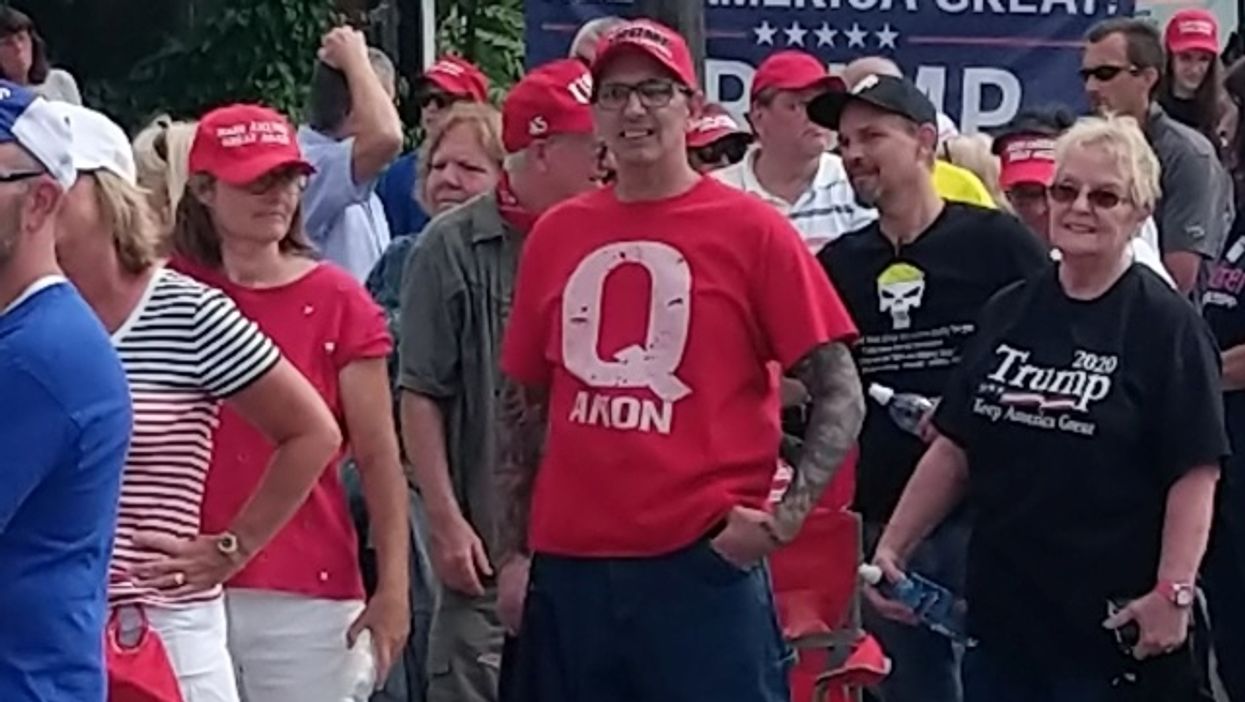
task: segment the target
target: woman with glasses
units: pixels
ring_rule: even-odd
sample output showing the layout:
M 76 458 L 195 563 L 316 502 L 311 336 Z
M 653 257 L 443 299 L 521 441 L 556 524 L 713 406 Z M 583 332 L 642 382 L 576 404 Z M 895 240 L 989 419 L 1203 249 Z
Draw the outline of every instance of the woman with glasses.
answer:
M 1158 163 L 1141 132 L 1129 118 L 1084 118 L 1056 141 L 1056 171 L 1050 190 L 1052 244 L 1062 251 L 1062 260 L 1041 274 L 1003 290 L 986 305 L 934 418 L 940 435 L 920 461 L 874 556 L 892 583 L 899 578 L 914 547 L 962 501 L 969 497 L 974 521 L 968 568 L 969 633 L 977 641 L 963 663 L 966 702 L 1087 702 L 1194 700 L 1196 675 L 1187 640 L 1196 574 L 1207 542 L 1215 487 L 1228 444 L 1224 433 L 1218 356 L 1209 330 L 1192 307 L 1150 271 L 1134 263 L 1128 245 L 1152 210 L 1158 194 Z M 901 606 L 890 602 L 891 617 L 912 616 Z
M 316 391 L 266 336 L 222 293 L 164 267 L 156 252 L 157 232 L 149 203 L 136 183 L 134 163 L 125 132 L 102 114 L 63 102 L 60 109 L 72 128 L 74 160 L 79 176 L 58 216 L 57 261 L 108 330 L 125 370 L 134 405 L 134 426 L 122 484 L 115 543 L 109 570 L 109 604 L 121 624 L 122 640 L 138 608 L 166 647 L 185 702 L 237 702 L 239 697 L 226 641 L 226 614 L 221 585 L 253 556 L 297 510 L 319 475 L 318 465 L 333 455 L 341 433 Z M 215 429 L 222 405 L 247 417 L 274 446 L 269 462 L 257 468 L 264 476 L 262 487 L 222 532 L 200 531 L 203 494 Z M 175 563 L 147 569 L 166 554 L 175 554 Z M 246 547 L 227 554 L 230 539 Z
M 239 687 L 248 702 L 340 700 L 369 692 L 375 680 L 384 678 L 409 629 L 407 499 L 392 419 L 385 360 L 392 346 L 382 312 L 346 271 L 313 259 L 301 227 L 300 198 L 310 166 L 302 157 L 289 122 L 269 108 L 235 105 L 213 111 L 201 118 L 189 158 L 190 184 L 178 207 L 173 239 L 178 267 L 226 293 L 320 392 L 344 438 L 298 512 L 226 585 L 230 651 L 237 666 Z M 202 524 L 207 533 L 227 533 L 231 519 L 251 502 L 272 449 L 242 413 L 223 412 L 204 498 Z M 358 564 L 357 539 L 337 469 L 347 449 L 358 465 L 378 558 L 376 593 L 367 602 Z M 247 553 L 256 547 L 235 538 L 226 550 Z
M 28 86 L 47 99 L 81 105 L 82 101 L 78 85 L 73 76 L 63 69 L 51 68 L 48 60 L 46 43 L 37 31 L 30 17 L 7 4 L 0 6 L 0 77 L 19 85 Z

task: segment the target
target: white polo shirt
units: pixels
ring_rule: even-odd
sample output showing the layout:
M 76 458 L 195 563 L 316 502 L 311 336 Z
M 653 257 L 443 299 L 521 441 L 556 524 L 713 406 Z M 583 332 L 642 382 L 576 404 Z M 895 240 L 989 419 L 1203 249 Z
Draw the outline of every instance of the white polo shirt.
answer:
M 820 251 L 826 244 L 844 234 L 863 228 L 877 218 L 876 210 L 862 207 L 857 203 L 840 157 L 829 152 L 822 155 L 819 169 L 808 190 L 799 196 L 793 204 L 765 190 L 756 177 L 754 165 L 759 149 L 753 147 L 739 163 L 711 173 L 715 177 L 729 185 L 762 198 L 788 217 L 813 253 Z

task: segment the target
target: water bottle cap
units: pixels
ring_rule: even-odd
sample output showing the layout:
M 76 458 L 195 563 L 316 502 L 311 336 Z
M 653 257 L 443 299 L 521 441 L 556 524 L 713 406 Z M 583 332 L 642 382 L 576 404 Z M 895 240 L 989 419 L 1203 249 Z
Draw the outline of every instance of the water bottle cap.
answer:
M 858 570 L 858 574 L 864 582 L 871 586 L 875 586 L 882 582 L 884 574 L 881 568 L 875 565 L 869 564 L 862 564 Z
M 876 383 L 871 383 L 868 389 L 869 396 L 881 405 L 885 406 L 893 399 L 895 392 L 892 388 Z

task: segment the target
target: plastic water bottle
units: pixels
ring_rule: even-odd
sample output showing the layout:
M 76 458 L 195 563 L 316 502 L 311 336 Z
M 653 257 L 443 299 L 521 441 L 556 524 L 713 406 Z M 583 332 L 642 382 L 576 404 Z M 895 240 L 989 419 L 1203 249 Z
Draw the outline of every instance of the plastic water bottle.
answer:
M 962 601 L 957 599 L 947 588 L 916 573 L 907 573 L 899 582 L 891 583 L 886 580 L 880 567 L 868 563 L 859 567 L 859 575 L 865 582 L 881 591 L 884 596 L 902 604 L 911 609 L 924 626 L 954 641 L 971 646 L 976 643 L 967 636 L 966 619 L 966 609 Z
M 868 395 L 879 404 L 887 409 L 890 417 L 900 428 L 912 434 L 920 436 L 919 427 L 924 417 L 936 406 L 935 402 L 923 396 L 913 393 L 897 393 L 892 388 L 873 382 L 868 389 Z
M 348 697 L 342 702 L 368 702 L 377 688 L 378 684 L 374 650 L 370 631 L 365 629 L 357 636 L 354 647 L 350 651 L 350 655 L 347 674 L 351 680 L 351 689 Z

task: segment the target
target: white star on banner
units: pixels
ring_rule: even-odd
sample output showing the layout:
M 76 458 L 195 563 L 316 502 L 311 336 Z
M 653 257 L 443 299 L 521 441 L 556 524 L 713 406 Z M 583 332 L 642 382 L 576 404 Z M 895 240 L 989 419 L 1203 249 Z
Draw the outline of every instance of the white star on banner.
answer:
M 828 25 L 830 24 L 824 23 L 817 29 L 814 32 L 817 38 L 817 46 L 827 46 L 835 47 L 834 38 L 839 32 Z
M 868 33 L 860 28 L 857 23 L 853 23 L 851 28 L 844 33 L 847 37 L 849 42 L 848 47 L 859 47 L 863 48 L 865 45 L 865 39 Z
M 887 22 L 881 30 L 874 33 L 878 41 L 878 47 L 896 49 L 896 40 L 899 34 L 893 30 L 891 26 Z
M 795 45 L 804 46 L 804 38 L 808 31 L 797 22 L 793 22 L 791 26 L 783 30 L 787 38 L 787 46 Z
M 758 45 L 763 44 L 774 45 L 774 35 L 778 30 L 770 25 L 767 21 L 763 21 L 760 25 L 753 30 L 756 35 L 756 42 Z

